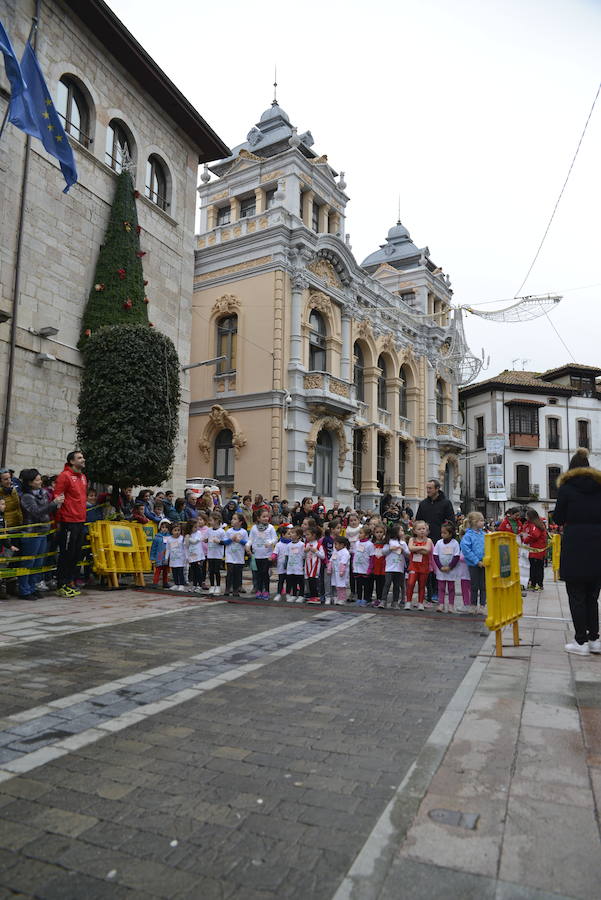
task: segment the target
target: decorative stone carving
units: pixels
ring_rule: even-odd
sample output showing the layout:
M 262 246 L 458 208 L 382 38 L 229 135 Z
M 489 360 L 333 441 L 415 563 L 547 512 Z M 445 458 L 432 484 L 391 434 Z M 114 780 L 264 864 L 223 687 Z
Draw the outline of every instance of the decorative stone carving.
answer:
M 232 433 L 232 442 L 235 458 L 239 457 L 240 451 L 247 443 L 247 439 L 245 435 L 239 428 L 235 419 L 219 404 L 212 405 L 204 431 L 203 437 L 199 441 L 198 446 L 205 463 L 210 462 L 212 444 L 217 434 L 224 429 L 229 429 Z
M 240 301 L 238 297 L 232 294 L 225 294 L 218 298 L 213 305 L 212 312 L 219 315 L 228 315 L 237 313 L 240 308 Z
M 328 158 L 326 154 L 323 155 L 317 158 L 307 160 L 312 164 L 315 165 L 323 164 L 327 164 L 328 160 Z
M 343 381 L 337 379 L 330 376 L 330 391 L 331 393 L 344 398 L 350 398 L 350 385 Z
M 216 202 L 223 199 L 227 198 L 229 195 L 229 190 L 226 189 L 212 196 L 211 199 L 212 202 Z
M 243 148 L 239 152 L 238 156 L 243 159 L 263 162 L 263 158 Z
M 222 276 L 249 269 L 258 267 L 271 261 L 273 256 L 269 255 L 258 258 L 249 260 L 233 265 L 225 267 L 208 272 L 196 277 L 195 284 L 211 279 L 217 278 Z M 215 243 L 215 235 L 209 235 L 209 243 Z
M 442 436 L 448 436 L 449 434 L 449 430 L 450 430 L 448 425 L 437 425 L 436 430 L 437 435 Z
M 369 450 L 367 429 L 361 429 L 361 454 L 367 454 Z
M 310 271 L 327 284 L 339 288 L 341 287 L 341 282 L 334 268 L 330 263 L 323 259 L 318 259 L 308 265 L 307 267 Z
M 309 286 L 309 282 L 306 273 L 302 270 L 293 270 L 290 275 L 292 289 L 296 291 L 300 291 L 305 290 Z
M 305 375 L 303 379 L 303 386 L 305 390 L 310 390 L 323 389 L 324 386 L 323 381 L 323 375 L 318 375 L 312 374 L 310 375 Z
M 253 126 L 247 135 L 247 141 L 252 145 L 250 146 L 254 146 L 262 139 L 262 134 L 260 130 L 255 126 Z
M 381 345 L 381 349 L 390 353 L 394 354 L 396 351 L 396 345 L 392 334 L 388 332 L 383 339 Z
M 461 428 L 456 427 L 452 427 L 451 429 L 451 433 L 453 437 L 459 440 L 463 440 L 464 436 L 463 431 Z
M 363 319 L 363 320 L 359 322 L 357 329 L 357 337 L 365 339 L 373 339 L 373 331 L 371 323 L 367 319 Z
M 312 291 L 309 298 L 309 305 L 310 309 L 314 309 L 326 315 L 331 315 L 331 302 L 329 297 L 322 292 Z
M 391 456 L 392 452 L 391 441 L 392 436 L 389 432 L 386 436 L 385 445 L 385 456 L 388 460 Z
M 338 461 L 339 471 L 343 470 L 348 452 L 348 445 L 343 422 L 339 419 L 333 416 L 324 416 L 315 420 L 306 441 L 307 445 L 307 462 L 310 467 L 313 463 L 318 434 L 323 429 L 332 431 L 336 434 L 338 441 Z
M 260 179 L 261 183 L 263 183 L 275 181 L 280 178 L 285 174 L 283 170 L 277 170 L 277 171 L 266 173 L 262 175 Z

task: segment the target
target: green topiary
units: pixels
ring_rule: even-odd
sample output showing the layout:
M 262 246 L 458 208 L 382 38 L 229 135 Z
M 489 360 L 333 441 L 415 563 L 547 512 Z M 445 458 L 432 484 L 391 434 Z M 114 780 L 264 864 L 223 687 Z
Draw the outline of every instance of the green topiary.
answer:
M 144 325 L 117 325 L 99 328 L 87 339 L 83 349 L 84 365 L 79 402 L 78 440 L 86 458 L 86 469 L 91 479 L 104 484 L 112 484 L 114 489 L 134 485 L 158 485 L 168 479 L 173 462 L 177 437 L 180 396 L 179 371 L 180 365 L 175 347 L 168 337 Z
M 149 324 L 142 263 L 143 252 L 140 247 L 139 229 L 136 208 L 136 195 L 130 171 L 123 171 L 118 175 L 116 190 L 104 241 L 99 254 L 94 280 L 82 320 L 82 331 L 78 346 L 82 348 L 90 335 L 105 325 L 122 324 Z

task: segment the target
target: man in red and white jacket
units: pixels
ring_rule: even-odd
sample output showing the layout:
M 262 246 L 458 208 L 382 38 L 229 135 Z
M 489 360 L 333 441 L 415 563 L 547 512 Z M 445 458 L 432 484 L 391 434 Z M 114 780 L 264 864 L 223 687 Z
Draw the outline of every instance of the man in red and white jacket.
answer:
M 85 531 L 87 492 L 87 479 L 84 473 L 85 459 L 81 451 L 76 450 L 69 453 L 63 471 L 58 475 L 55 486 L 55 494 L 64 494 L 64 503 L 57 512 L 58 526 L 58 534 L 57 593 L 62 596 L 71 597 L 81 594 L 74 584 Z

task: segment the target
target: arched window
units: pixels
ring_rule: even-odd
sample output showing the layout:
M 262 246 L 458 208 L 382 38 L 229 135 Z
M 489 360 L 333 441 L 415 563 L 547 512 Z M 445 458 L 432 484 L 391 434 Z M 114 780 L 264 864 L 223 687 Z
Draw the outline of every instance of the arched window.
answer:
M 122 172 L 123 165 L 126 159 L 132 159 L 132 143 L 123 125 L 117 120 L 111 120 L 107 129 L 105 155 L 105 162 L 118 173 Z
M 236 358 L 237 354 L 237 315 L 233 314 L 219 320 L 217 324 L 217 356 L 223 356 L 226 358 L 218 362 L 216 372 L 219 375 L 232 373 L 236 371 L 237 362 Z
M 85 147 L 90 144 L 89 129 L 90 121 L 89 108 L 83 92 L 74 78 L 64 74 L 58 83 L 56 99 L 56 109 L 63 123 L 65 132 Z
M 440 378 L 436 380 L 435 398 L 436 400 L 436 421 L 441 423 L 444 422 L 445 406 L 445 395 L 444 382 Z
M 356 389 L 356 399 L 363 402 L 365 398 L 364 381 L 364 358 L 360 343 L 354 343 L 354 359 L 353 378 Z
M 229 484 L 233 484 L 234 478 L 234 457 L 233 438 L 232 431 L 228 429 L 223 429 L 217 435 L 215 439 L 214 466 L 214 477 L 222 483 Z
M 324 320 L 321 314 L 313 309 L 310 314 L 309 323 L 309 371 L 326 371 L 326 328 Z
M 318 495 L 328 497 L 332 497 L 332 487 L 333 453 L 332 440 L 330 435 L 326 430 L 321 430 L 318 435 L 316 444 L 314 464 L 314 472 L 315 490 Z
M 399 415 L 404 418 L 407 418 L 408 413 L 407 412 L 408 408 L 407 401 L 407 373 L 404 367 L 401 367 L 399 375 L 400 379 L 399 396 Z
M 169 205 L 167 201 L 167 178 L 164 165 L 158 157 L 153 154 L 147 159 L 146 171 L 145 196 L 158 206 L 161 210 L 166 210 Z
M 386 363 L 383 357 L 381 356 L 377 360 L 377 365 L 381 372 L 378 377 L 377 392 L 377 397 L 378 407 L 383 410 L 387 410 L 387 399 L 386 378 L 387 374 L 386 369 Z

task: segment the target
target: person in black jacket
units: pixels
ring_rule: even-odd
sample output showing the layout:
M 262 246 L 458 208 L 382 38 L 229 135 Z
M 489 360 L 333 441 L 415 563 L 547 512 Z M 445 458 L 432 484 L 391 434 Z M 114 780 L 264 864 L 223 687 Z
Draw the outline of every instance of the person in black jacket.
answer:
M 29 536 L 21 539 L 21 553 L 23 557 L 23 567 L 33 570 L 31 574 L 18 576 L 18 590 L 20 598 L 28 600 L 36 600 L 40 595 L 37 590 L 37 584 L 41 576 L 35 571 L 46 563 L 44 555 L 46 551 L 47 535 L 50 529 L 50 519 L 55 510 L 63 506 L 64 494 L 59 494 L 50 503 L 47 493 L 42 487 L 42 477 L 37 469 L 24 469 L 20 474 L 23 490 L 20 501 L 23 514 L 23 529 Z
M 435 545 L 441 537 L 441 527 L 446 521 L 455 524 L 455 515 L 451 502 L 440 489 L 440 482 L 436 479 L 431 479 L 426 484 L 426 498 L 420 502 L 414 521 L 424 520 L 429 526 L 429 537 Z M 430 573 L 427 584 L 427 600 L 437 601 L 437 583 L 435 573 Z
M 598 599 L 601 587 L 601 471 L 590 467 L 587 449 L 579 448 L 571 459 L 569 469 L 558 480 L 559 489 L 553 519 L 556 524 L 563 527 L 560 563 L 560 578 L 565 581 L 575 633 L 575 641 L 564 645 L 567 652 L 583 655 L 601 652 L 601 642 L 599 638 L 599 620 Z

